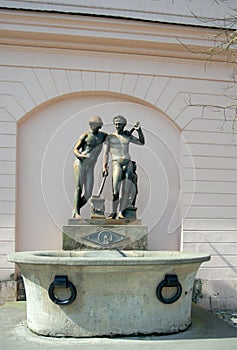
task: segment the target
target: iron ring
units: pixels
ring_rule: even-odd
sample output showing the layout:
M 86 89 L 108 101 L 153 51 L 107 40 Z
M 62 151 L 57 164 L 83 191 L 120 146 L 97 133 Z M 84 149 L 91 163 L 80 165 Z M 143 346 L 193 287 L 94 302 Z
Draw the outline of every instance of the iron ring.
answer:
M 68 305 L 72 303 L 76 298 L 77 294 L 77 292 L 76 288 L 73 283 L 67 280 L 67 285 L 63 286 L 66 288 L 69 288 L 71 292 L 71 296 L 67 299 L 62 300 L 62 299 L 57 298 L 54 293 L 55 288 L 59 286 L 55 285 L 55 281 L 51 283 L 48 289 L 48 293 L 49 297 L 52 301 L 53 302 L 58 305 Z M 61 286 L 60 287 L 61 289 Z
M 158 300 L 165 304 L 171 304 L 177 301 L 180 297 L 182 293 L 182 287 L 178 280 L 178 277 L 175 275 L 166 275 L 164 280 L 160 282 L 158 286 L 157 285 L 156 293 Z M 176 291 L 175 295 L 169 298 L 167 298 L 163 297 L 162 292 L 162 291 L 164 287 L 176 287 Z

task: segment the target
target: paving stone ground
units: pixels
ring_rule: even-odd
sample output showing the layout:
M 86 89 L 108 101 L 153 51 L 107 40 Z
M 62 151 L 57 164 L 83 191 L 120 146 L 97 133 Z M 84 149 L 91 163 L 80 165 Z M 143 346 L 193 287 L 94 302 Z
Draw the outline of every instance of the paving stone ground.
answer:
M 26 317 L 26 302 L 14 302 L 5 304 L 0 307 L 0 339 L 1 349 L 10 350 L 68 350 L 73 350 L 77 348 L 81 350 L 119 350 L 123 349 L 136 350 L 168 350 L 172 349 L 179 350 L 237 350 L 237 330 L 236 323 L 232 321 L 235 320 L 237 312 L 228 310 L 217 315 L 209 311 L 205 310 L 194 304 L 192 306 L 192 325 L 185 331 L 170 335 L 157 335 L 124 337 L 112 338 L 105 337 L 97 338 L 53 338 L 40 336 L 33 333 L 27 328 Z
M 237 328 L 237 310 L 220 310 L 222 311 L 217 311 L 213 312 L 217 317 L 223 320 L 229 324 L 230 326 L 235 327 Z

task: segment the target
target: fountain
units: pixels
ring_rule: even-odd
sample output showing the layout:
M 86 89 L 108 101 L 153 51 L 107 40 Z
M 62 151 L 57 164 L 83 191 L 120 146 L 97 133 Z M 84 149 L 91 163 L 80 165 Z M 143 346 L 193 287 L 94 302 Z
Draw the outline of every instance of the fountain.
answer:
M 11 255 L 9 259 L 17 264 L 23 276 L 25 285 L 27 302 L 27 319 L 28 327 L 37 334 L 52 336 L 90 337 L 101 336 L 166 333 L 173 333 L 187 328 L 191 322 L 191 310 L 192 290 L 195 276 L 198 268 L 203 261 L 209 260 L 209 255 L 200 253 L 187 253 L 167 251 L 146 251 L 93 250 L 89 251 L 61 251 L 19 252 Z
M 80 138 L 74 149 L 77 159 L 74 165 L 76 186 L 73 217 L 63 229 L 63 251 L 47 251 L 17 252 L 9 256 L 9 261 L 17 264 L 24 280 L 27 302 L 27 326 L 34 332 L 41 335 L 57 337 L 80 337 L 117 336 L 160 333 L 174 333 L 185 329 L 191 324 L 191 310 L 192 292 L 195 276 L 201 263 L 210 259 L 209 254 L 199 253 L 188 253 L 173 251 L 147 251 L 147 229 L 136 217 L 135 201 L 137 193 L 137 178 L 128 151 L 129 142 L 144 145 L 144 135 L 138 122 L 131 131 L 123 131 L 127 120 L 121 116 L 115 116 L 114 121 L 116 132 L 109 135 L 99 132 L 103 122 L 96 116 L 90 121 L 91 130 Z M 102 184 L 98 196 L 92 196 L 92 219 L 82 219 L 80 210 L 92 194 L 94 165 L 100 152 L 103 142 L 105 142 L 105 149 Z M 101 195 L 108 170 L 108 157 L 110 152 L 113 160 L 113 205 L 112 212 L 106 220 L 104 211 L 104 200 Z M 121 179 L 129 180 L 120 188 Z M 120 210 L 117 214 L 120 192 Z M 135 129 L 139 137 L 132 136 Z M 83 186 L 87 186 L 83 196 Z

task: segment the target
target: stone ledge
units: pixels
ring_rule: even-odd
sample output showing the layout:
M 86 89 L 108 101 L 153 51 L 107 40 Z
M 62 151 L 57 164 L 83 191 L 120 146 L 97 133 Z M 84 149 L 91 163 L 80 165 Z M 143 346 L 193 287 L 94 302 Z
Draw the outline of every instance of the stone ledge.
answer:
M 80 219 L 70 218 L 72 219 L 68 219 L 68 225 L 78 225 L 76 226 L 85 225 L 97 225 L 99 226 L 104 225 L 141 225 L 141 220 L 139 219 L 132 220 L 130 219 L 111 219 L 107 218 L 87 219 Z

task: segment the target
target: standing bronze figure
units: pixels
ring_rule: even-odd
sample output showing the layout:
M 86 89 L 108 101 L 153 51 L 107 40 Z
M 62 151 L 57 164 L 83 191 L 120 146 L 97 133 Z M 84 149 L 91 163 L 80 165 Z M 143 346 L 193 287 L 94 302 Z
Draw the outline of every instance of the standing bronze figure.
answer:
M 116 130 L 114 133 L 107 135 L 105 142 L 103 162 L 103 175 L 108 176 L 108 170 L 109 154 L 111 155 L 112 161 L 112 177 L 113 197 L 112 212 L 108 218 L 116 219 L 117 215 L 119 200 L 120 199 L 119 217 L 120 219 L 124 218 L 124 213 L 126 209 L 131 203 L 131 199 L 128 198 L 131 193 L 131 186 L 134 181 L 134 164 L 131 159 L 129 152 L 129 146 L 130 142 L 139 145 L 145 145 L 145 140 L 144 135 L 139 122 L 130 130 L 124 130 L 127 123 L 126 117 L 118 115 L 114 117 L 113 122 Z M 138 137 L 132 135 L 134 131 L 137 131 Z M 121 191 L 122 180 L 123 182 L 123 187 Z M 122 194 L 120 197 L 120 191 Z
M 89 121 L 90 130 L 82 134 L 79 139 L 74 148 L 74 153 L 77 158 L 73 164 L 75 180 L 76 187 L 74 197 L 74 201 L 73 218 L 81 218 L 80 213 L 81 208 L 84 206 L 92 195 L 93 186 L 94 182 L 94 168 L 99 155 L 102 149 L 103 142 L 104 142 L 107 135 L 106 133 L 99 131 L 103 125 L 102 119 L 98 116 L 93 116 Z

